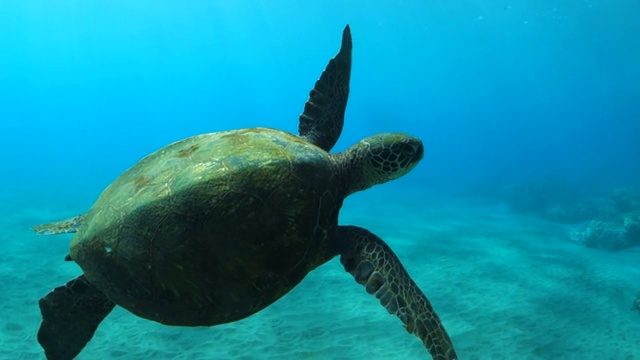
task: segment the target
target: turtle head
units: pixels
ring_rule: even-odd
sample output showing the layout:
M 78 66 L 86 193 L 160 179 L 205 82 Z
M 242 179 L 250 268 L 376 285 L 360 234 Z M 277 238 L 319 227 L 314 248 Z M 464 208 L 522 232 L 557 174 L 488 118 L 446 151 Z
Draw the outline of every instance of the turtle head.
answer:
M 344 152 L 336 155 L 338 166 L 343 169 L 344 187 L 347 195 L 403 176 L 412 170 L 424 156 L 424 147 L 420 139 L 401 133 L 383 133 L 363 139 Z

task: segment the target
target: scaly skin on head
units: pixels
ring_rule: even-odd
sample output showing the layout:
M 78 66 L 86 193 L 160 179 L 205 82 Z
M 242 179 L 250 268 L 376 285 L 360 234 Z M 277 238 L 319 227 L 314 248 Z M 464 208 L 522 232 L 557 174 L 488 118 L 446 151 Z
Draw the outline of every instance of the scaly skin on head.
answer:
M 333 156 L 337 171 L 341 178 L 340 182 L 345 197 L 358 191 L 402 177 L 413 169 L 424 156 L 424 148 L 422 142 L 417 138 L 401 133 L 383 133 L 363 139 L 345 151 Z

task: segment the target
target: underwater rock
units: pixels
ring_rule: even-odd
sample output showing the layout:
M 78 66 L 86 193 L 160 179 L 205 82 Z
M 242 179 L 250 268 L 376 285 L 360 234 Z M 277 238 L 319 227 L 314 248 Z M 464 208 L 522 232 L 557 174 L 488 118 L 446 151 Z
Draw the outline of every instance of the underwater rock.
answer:
M 634 301 L 631 308 L 632 311 L 639 311 L 640 313 L 640 292 L 638 292 Z
M 616 189 L 607 193 L 603 193 L 597 188 L 581 188 L 547 180 L 540 180 L 506 187 L 504 192 L 497 193 L 513 212 L 537 217 L 552 222 L 568 224 L 584 224 L 581 228 L 570 233 L 570 239 L 575 242 L 587 247 L 611 251 L 616 251 L 640 245 L 640 188 L 636 187 Z
M 572 232 L 570 235 L 571 240 L 584 246 L 611 251 L 616 251 L 640 245 L 640 215 L 636 214 L 625 214 L 615 219 L 605 221 L 597 220 L 592 220 L 585 224 L 580 230 Z
M 575 224 L 583 221 L 598 214 L 599 208 L 595 202 L 590 202 L 585 200 L 581 202 L 580 201 L 555 204 L 546 209 L 540 213 L 540 217 L 543 219 L 554 222 L 568 224 Z
M 524 214 L 529 214 L 549 221 L 568 224 L 577 224 L 592 219 L 601 217 L 603 212 L 607 208 L 600 199 L 593 196 L 587 191 L 578 191 L 575 187 L 550 181 L 542 180 L 509 186 L 504 194 L 504 198 L 511 211 Z
M 636 188 L 627 188 L 623 189 L 618 189 L 614 190 L 610 198 L 612 204 L 615 210 L 619 212 L 625 213 L 632 212 L 640 208 L 640 189 Z

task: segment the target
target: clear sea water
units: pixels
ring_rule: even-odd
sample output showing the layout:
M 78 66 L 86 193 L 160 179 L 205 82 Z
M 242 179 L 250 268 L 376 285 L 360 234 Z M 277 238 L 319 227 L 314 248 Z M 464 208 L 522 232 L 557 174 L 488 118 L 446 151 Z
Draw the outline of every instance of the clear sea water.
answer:
M 640 288 L 640 117 L 640 9 L 638 0 L 436 1 L 37 1 L 0 1 L 0 203 L 3 250 L 0 254 L 0 359 L 44 359 L 35 337 L 40 321 L 37 299 L 80 273 L 78 266 L 64 261 L 70 236 L 38 237 L 28 230 L 35 224 L 63 219 L 86 211 L 109 183 L 143 156 L 171 142 L 200 133 L 256 126 L 272 127 L 296 133 L 299 114 L 315 80 L 339 48 L 342 28 L 350 23 L 354 42 L 351 90 L 343 134 L 334 151 L 341 151 L 365 136 L 384 131 L 407 132 L 425 141 L 426 159 L 408 176 L 349 197 L 343 209 L 340 222 L 364 226 L 388 241 L 438 311 L 462 359 L 640 359 L 640 306 L 633 305 Z M 334 260 L 310 274 L 296 289 L 266 310 L 237 323 L 210 328 L 168 327 L 140 319 L 118 308 L 103 323 L 78 359 L 421 359 L 430 358 L 420 342 L 411 335 Z M 595 221 L 610 230 L 590 239 Z M 613 252 L 609 245 L 622 242 Z

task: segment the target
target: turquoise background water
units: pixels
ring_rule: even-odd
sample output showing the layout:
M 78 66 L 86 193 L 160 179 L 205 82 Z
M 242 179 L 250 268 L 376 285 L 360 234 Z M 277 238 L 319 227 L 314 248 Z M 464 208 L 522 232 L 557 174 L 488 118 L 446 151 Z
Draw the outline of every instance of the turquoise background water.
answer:
M 335 150 L 342 150 L 367 135 L 385 131 L 407 132 L 424 140 L 427 156 L 408 177 L 358 195 L 346 202 L 342 221 L 368 227 L 390 242 L 441 314 L 463 358 L 581 358 L 640 359 L 640 313 L 629 310 L 640 284 L 640 255 L 634 246 L 612 253 L 572 243 L 570 235 L 593 220 L 613 220 L 639 213 L 640 144 L 640 4 L 636 1 L 324 1 L 312 2 L 294 1 L 6 1 L 0 2 L 0 194 L 5 250 L 0 256 L 0 299 L 6 318 L 0 321 L 0 357 L 10 359 L 42 359 L 35 335 L 39 321 L 37 299 L 54 287 L 77 275 L 80 270 L 63 261 L 69 238 L 37 238 L 27 230 L 34 224 L 65 218 L 87 210 L 104 187 L 143 156 L 171 142 L 200 133 L 256 126 L 273 127 L 296 133 L 299 114 L 313 84 L 328 61 L 338 50 L 343 26 L 351 24 L 354 46 L 351 90 L 344 131 Z M 216 329 L 172 329 L 145 322 L 123 312 L 112 315 L 82 355 L 83 359 L 123 358 L 283 358 L 294 353 L 296 358 L 424 358 L 427 352 L 334 262 L 315 273 L 296 292 L 253 320 Z M 611 209 L 611 193 L 624 190 L 631 207 Z M 547 297 L 556 302 L 531 310 L 534 295 L 561 288 Z M 497 262 L 505 265 L 486 275 L 486 264 Z M 585 305 L 600 317 L 584 317 Z M 548 339 L 556 331 L 563 344 Z

